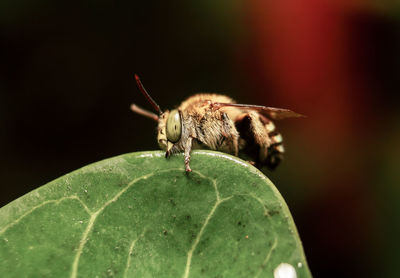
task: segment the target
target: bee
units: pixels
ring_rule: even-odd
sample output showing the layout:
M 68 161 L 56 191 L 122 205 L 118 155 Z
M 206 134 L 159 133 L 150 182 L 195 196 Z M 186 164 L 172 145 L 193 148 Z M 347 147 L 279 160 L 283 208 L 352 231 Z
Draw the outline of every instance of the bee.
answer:
M 208 149 L 220 151 L 234 155 L 247 158 L 258 168 L 265 166 L 272 170 L 276 168 L 283 158 L 284 150 L 282 136 L 275 128 L 273 121 L 288 118 L 298 118 L 304 116 L 287 109 L 269 107 L 257 105 L 238 104 L 230 98 L 224 95 L 205 93 L 196 94 L 183 101 L 177 109 L 162 111 L 160 107 L 152 98 L 146 90 L 136 74 L 135 78 L 139 89 L 158 114 L 146 110 L 134 104 L 130 107 L 132 111 L 152 119 L 158 123 L 158 133 L 157 138 L 160 148 L 166 151 L 167 158 L 172 154 L 184 151 L 184 162 L 186 172 L 191 172 L 190 163 L 190 154 L 192 149 Z

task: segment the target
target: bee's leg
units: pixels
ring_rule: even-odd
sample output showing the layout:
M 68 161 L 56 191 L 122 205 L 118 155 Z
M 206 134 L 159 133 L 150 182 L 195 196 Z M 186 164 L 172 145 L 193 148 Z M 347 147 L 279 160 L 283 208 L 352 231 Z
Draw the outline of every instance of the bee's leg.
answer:
M 223 128 L 222 132 L 223 140 L 220 144 L 219 149 L 223 151 L 227 152 L 236 156 L 238 156 L 239 146 L 239 134 L 233 122 L 228 116 L 226 113 L 222 113 L 223 124 Z
M 190 164 L 190 154 L 192 146 L 192 141 L 193 139 L 190 135 L 186 142 L 185 147 L 184 156 L 185 168 L 186 172 L 190 172 L 192 171 L 189 164 Z
M 262 162 L 265 161 L 268 155 L 268 148 L 271 143 L 270 137 L 269 137 L 264 124 L 261 121 L 258 113 L 254 112 L 247 112 L 249 113 L 244 113 L 239 116 L 236 121 L 236 126 L 242 138 L 249 144 L 253 144 L 259 147 L 258 156 L 256 160 L 258 160 Z

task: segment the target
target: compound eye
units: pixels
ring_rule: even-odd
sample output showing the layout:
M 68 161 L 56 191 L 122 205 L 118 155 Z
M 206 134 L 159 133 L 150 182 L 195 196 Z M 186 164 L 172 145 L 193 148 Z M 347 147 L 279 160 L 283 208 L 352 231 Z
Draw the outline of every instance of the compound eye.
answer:
M 173 143 L 178 142 L 181 136 L 181 130 L 182 128 L 181 123 L 181 119 L 180 114 L 178 110 L 172 110 L 169 115 L 167 121 L 166 126 L 167 140 Z

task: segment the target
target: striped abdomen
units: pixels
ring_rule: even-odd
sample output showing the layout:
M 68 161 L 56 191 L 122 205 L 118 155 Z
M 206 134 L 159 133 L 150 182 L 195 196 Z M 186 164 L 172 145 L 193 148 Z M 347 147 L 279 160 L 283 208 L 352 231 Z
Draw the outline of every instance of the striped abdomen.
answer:
M 242 140 L 240 146 L 240 150 L 244 158 L 248 160 L 249 158 L 254 161 L 256 166 L 259 168 L 266 165 L 271 170 L 277 167 L 282 160 L 284 151 L 282 140 L 282 136 L 276 130 L 273 122 L 265 117 L 251 110 L 250 112 L 241 114 L 236 120 L 235 125 L 239 133 Z
M 268 168 L 273 169 L 275 169 L 280 163 L 283 159 L 284 150 L 283 141 L 282 135 L 277 131 L 275 126 L 273 122 L 271 120 L 267 119 L 263 119 L 263 122 L 265 122 L 265 128 L 267 132 L 268 136 L 270 140 L 270 144 L 268 148 L 268 155 L 265 162 Z

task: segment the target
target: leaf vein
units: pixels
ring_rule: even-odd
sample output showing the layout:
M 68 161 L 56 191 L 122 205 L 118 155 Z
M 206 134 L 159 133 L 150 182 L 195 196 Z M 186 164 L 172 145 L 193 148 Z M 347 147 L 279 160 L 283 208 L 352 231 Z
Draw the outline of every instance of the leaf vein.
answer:
M 278 238 L 276 236 L 272 245 L 263 262 L 259 270 L 255 276 L 253 277 L 255 278 L 259 277 L 260 273 L 261 274 L 269 260 L 273 251 L 276 247 L 278 242 Z
M 145 228 L 143 231 L 136 239 L 132 240 L 129 250 L 128 256 L 127 259 L 126 267 L 124 273 L 124 277 L 127 277 L 127 272 L 130 267 L 131 259 L 131 255 L 133 251 L 134 247 L 135 246 L 137 241 L 145 234 L 146 230 Z
M 4 228 L 0 230 L 0 235 L 4 234 L 7 230 L 18 223 L 24 218 L 35 211 L 36 210 L 48 204 L 54 203 L 57 204 L 65 200 L 72 199 L 78 200 L 85 210 L 90 216 L 90 211 L 86 205 L 75 195 L 71 196 L 69 196 L 63 197 L 59 199 L 53 200 L 49 200 L 45 201 L 38 205 L 33 207 L 29 210 L 23 214 L 14 221 L 5 226 Z
M 190 269 L 193 253 L 197 246 L 205 229 L 216 210 L 220 204 L 232 198 L 234 196 L 230 196 L 223 199 L 220 199 L 220 197 L 216 180 L 207 177 L 197 171 L 193 171 L 200 175 L 202 177 L 206 179 L 208 179 L 212 181 L 215 190 L 216 196 L 216 202 L 207 216 L 202 226 L 193 243 L 191 248 L 188 252 L 186 265 L 184 273 L 182 277 L 185 278 L 189 277 Z
M 167 172 L 173 170 L 182 170 L 180 169 L 177 168 L 173 169 L 163 170 L 156 172 L 150 173 L 134 179 L 125 187 L 120 191 L 116 194 L 94 213 L 92 213 L 89 221 L 80 241 L 77 252 L 75 256 L 72 264 L 72 268 L 70 278 L 76 278 L 78 274 L 78 266 L 79 262 L 84 246 L 87 242 L 87 238 L 96 220 L 98 215 L 109 205 L 117 200 L 124 193 L 132 186 L 137 182 L 143 179 L 146 179 L 156 174 L 163 172 Z

